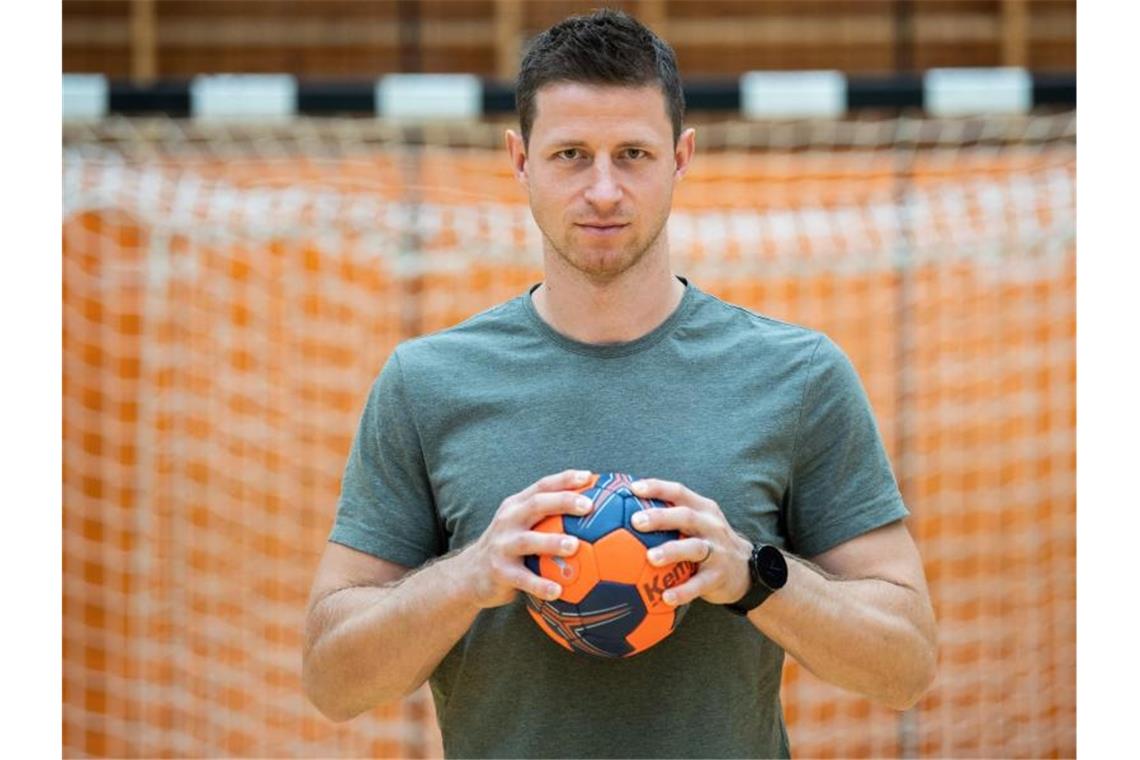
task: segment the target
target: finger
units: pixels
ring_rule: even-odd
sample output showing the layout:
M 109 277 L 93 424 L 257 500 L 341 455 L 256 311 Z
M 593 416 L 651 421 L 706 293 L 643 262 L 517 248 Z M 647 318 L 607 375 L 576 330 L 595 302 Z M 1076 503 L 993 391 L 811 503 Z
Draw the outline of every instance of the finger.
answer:
M 697 572 L 686 582 L 666 590 L 663 595 L 662 600 L 667 604 L 674 607 L 690 603 L 704 594 L 716 582 L 712 574 Z
M 706 539 L 700 538 L 686 538 L 678 540 L 668 541 L 648 551 L 648 561 L 656 567 L 683 561 L 698 563 L 708 558 L 710 551 L 710 545 Z
M 579 538 L 558 533 L 549 533 L 534 531 L 518 531 L 504 538 L 499 545 L 500 554 L 510 557 L 519 557 L 531 555 L 546 555 L 571 556 L 578 550 Z
M 543 492 L 567 490 L 581 490 L 588 486 L 592 478 L 596 481 L 596 475 L 587 470 L 568 469 L 561 472 L 543 477 L 516 495 L 519 500 L 524 500 L 538 493 Z
M 592 500 L 575 491 L 538 492 L 509 507 L 506 511 L 506 517 L 525 527 L 531 527 L 547 516 L 557 514 L 584 515 L 592 508 Z
M 706 509 L 713 502 L 677 482 L 650 478 L 636 481 L 631 485 L 631 489 L 637 496 L 645 498 L 654 498 L 672 503 L 676 505 L 685 505 L 702 510 Z
M 537 575 L 523 567 L 512 567 L 503 571 L 503 576 L 507 583 L 519 590 L 541 599 L 551 601 L 559 598 L 562 592 L 562 588 L 560 584 Z
M 635 513 L 631 519 L 633 527 L 640 531 L 677 530 L 691 536 L 700 536 L 709 530 L 707 523 L 708 516 L 687 506 L 670 507 L 642 510 Z
M 533 495 L 523 503 L 525 509 L 536 517 L 545 516 L 551 514 L 584 514 L 592 508 L 592 500 L 576 491 L 541 492 Z

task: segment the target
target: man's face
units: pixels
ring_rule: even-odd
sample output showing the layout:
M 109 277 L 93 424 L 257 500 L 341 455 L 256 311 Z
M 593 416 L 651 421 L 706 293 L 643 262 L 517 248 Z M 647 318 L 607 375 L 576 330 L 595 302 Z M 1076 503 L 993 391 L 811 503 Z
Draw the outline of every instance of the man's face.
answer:
M 663 232 L 670 209 L 674 185 L 686 170 L 693 151 L 693 130 L 686 130 L 674 147 L 671 123 L 661 89 L 655 84 L 642 87 L 598 86 L 575 83 L 557 83 L 544 86 L 535 94 L 536 113 L 527 147 L 519 136 L 508 131 L 508 145 L 518 178 L 528 189 L 532 213 L 549 246 L 565 264 L 582 273 L 595 283 L 609 283 L 651 253 L 666 255 Z

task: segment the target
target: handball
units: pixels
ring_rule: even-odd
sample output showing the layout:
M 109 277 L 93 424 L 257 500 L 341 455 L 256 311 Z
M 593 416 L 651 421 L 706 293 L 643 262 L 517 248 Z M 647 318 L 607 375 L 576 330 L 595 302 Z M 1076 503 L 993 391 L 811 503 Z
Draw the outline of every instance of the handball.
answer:
M 665 590 L 688 580 L 697 570 L 696 563 L 684 561 L 658 567 L 648 563 L 648 549 L 685 536 L 676 531 L 639 531 L 632 526 L 631 517 L 640 510 L 672 506 L 664 501 L 636 497 L 628 487 L 637 479 L 622 473 L 601 473 L 578 490 L 593 501 L 593 509 L 583 516 L 549 515 L 534 526 L 535 531 L 567 534 L 579 538 L 578 550 L 571 556 L 526 555 L 524 562 L 531 571 L 563 586 L 561 597 L 552 601 L 526 594 L 526 608 L 541 630 L 567 650 L 607 658 L 631 657 L 646 650 L 668 637 L 681 621 L 689 605 L 671 607 L 661 599 Z

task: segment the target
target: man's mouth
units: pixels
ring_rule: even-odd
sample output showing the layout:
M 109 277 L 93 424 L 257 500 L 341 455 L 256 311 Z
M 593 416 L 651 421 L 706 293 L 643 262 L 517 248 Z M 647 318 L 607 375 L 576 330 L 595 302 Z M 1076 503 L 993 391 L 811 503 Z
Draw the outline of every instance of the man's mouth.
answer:
M 621 231 L 629 225 L 627 224 L 603 223 L 578 223 L 577 226 L 581 228 L 589 234 L 604 235 L 611 235 Z

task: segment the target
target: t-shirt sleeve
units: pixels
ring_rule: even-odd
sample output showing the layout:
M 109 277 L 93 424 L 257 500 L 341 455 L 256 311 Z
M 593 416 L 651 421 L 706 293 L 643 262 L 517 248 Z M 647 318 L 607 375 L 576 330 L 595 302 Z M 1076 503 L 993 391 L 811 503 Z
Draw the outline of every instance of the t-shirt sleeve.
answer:
M 855 537 L 908 515 L 886 453 L 868 398 L 853 366 L 841 349 L 826 336 L 821 336 L 809 363 L 792 463 L 792 477 L 787 500 L 785 520 L 791 550 L 802 557 L 812 557 Z
M 408 567 L 416 567 L 442 553 L 442 531 L 438 521 L 419 436 L 398 356 L 394 351 L 371 388 L 345 468 L 334 523 L 329 540 Z

